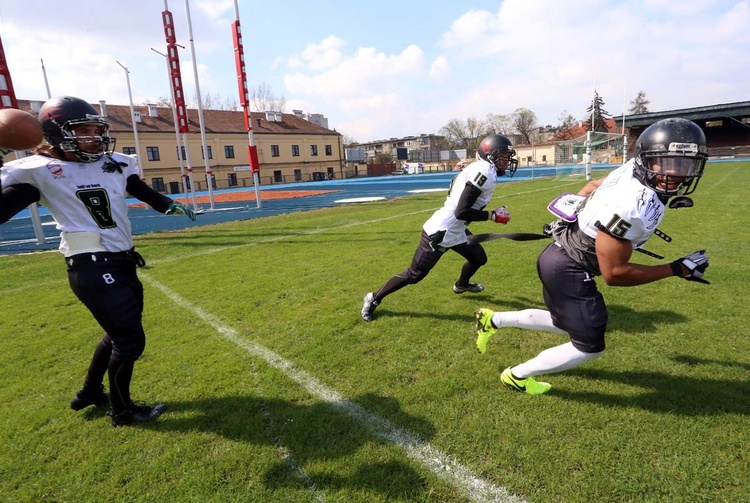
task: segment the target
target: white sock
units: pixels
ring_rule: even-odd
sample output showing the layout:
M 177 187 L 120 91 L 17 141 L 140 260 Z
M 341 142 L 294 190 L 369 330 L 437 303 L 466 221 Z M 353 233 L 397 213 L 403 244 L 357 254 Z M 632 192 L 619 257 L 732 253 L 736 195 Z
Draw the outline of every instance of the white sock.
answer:
M 514 327 L 528 329 L 544 330 L 560 334 L 566 334 L 568 333 L 554 326 L 549 311 L 537 309 L 527 309 L 519 311 L 495 312 L 492 318 L 492 322 L 497 328 L 508 327 Z
M 580 365 L 587 361 L 592 360 L 602 355 L 604 351 L 596 353 L 585 353 L 575 348 L 571 342 L 544 350 L 534 358 L 512 368 L 511 370 L 514 376 L 522 378 L 563 371 Z

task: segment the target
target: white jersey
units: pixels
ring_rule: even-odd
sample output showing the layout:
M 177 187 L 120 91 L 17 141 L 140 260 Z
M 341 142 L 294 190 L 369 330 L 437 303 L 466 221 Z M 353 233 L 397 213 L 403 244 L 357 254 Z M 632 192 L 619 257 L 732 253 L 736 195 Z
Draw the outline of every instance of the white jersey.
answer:
M 38 189 L 41 194 L 40 203 L 48 208 L 57 223 L 56 228 L 61 231 L 60 251 L 67 256 L 68 250 L 67 233 L 99 233 L 101 248 L 109 252 L 118 252 L 128 250 L 133 247 L 130 222 L 127 215 L 126 192 L 126 181 L 129 176 L 140 174 L 135 157 L 113 152 L 110 158 L 106 156 L 95 162 L 87 163 L 64 161 L 40 155 L 35 155 L 7 163 L 0 172 L 0 180 L 4 188 L 14 184 L 29 184 Z M 112 159 L 119 164 L 120 173 Z
M 597 189 L 587 197 L 582 206 L 578 211 L 577 222 L 563 226 L 555 234 L 555 238 L 575 261 L 582 265 L 588 262 L 594 273 L 599 274 L 594 242 L 601 226 L 610 234 L 620 239 L 629 241 L 634 249 L 641 248 L 653 234 L 665 215 L 665 205 L 655 191 L 644 185 L 633 175 L 633 159 L 609 174 Z
M 450 189 L 444 205 L 431 216 L 423 226 L 423 230 L 429 235 L 445 230 L 445 236 L 440 245 L 447 248 L 467 242 L 465 231 L 469 222 L 456 219 L 455 212 L 465 186 L 469 183 L 480 189 L 481 193 L 471 208 L 480 210 L 489 203 L 496 185 L 497 175 L 496 168 L 489 162 L 482 160 L 477 160 L 465 168 L 452 180 Z

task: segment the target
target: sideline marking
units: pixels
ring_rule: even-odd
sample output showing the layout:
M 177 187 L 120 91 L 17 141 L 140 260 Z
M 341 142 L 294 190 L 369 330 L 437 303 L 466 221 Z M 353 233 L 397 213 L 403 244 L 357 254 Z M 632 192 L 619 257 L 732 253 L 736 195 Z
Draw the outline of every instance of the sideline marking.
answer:
M 224 324 L 221 319 L 189 301 L 156 280 L 148 273 L 141 271 L 139 276 L 178 305 L 193 313 L 214 329 L 226 339 L 255 356 L 261 358 L 274 368 L 281 371 L 312 394 L 352 418 L 363 424 L 371 434 L 402 449 L 407 457 L 422 464 L 441 480 L 447 483 L 474 501 L 483 502 L 522 503 L 526 500 L 509 492 L 506 488 L 496 486 L 477 477 L 468 469 L 407 430 L 398 427 L 346 398 L 294 364 L 264 346 L 241 337 L 236 330 Z
M 416 189 L 408 191 L 408 193 L 417 194 L 421 193 L 440 192 L 447 192 L 449 188 L 433 188 L 431 189 Z
M 380 196 L 374 197 L 365 197 L 353 198 L 343 199 L 332 201 L 335 203 L 356 203 L 371 202 L 383 200 L 387 198 Z

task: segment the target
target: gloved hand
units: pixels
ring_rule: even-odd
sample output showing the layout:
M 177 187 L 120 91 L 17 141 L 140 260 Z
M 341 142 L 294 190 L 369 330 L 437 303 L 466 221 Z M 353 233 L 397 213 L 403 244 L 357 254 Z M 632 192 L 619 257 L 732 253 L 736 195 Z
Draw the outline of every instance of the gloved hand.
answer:
M 507 206 L 502 206 L 490 212 L 490 220 L 499 223 L 506 224 L 510 221 L 511 217 L 510 213 L 507 210 Z
M 682 277 L 689 281 L 695 281 L 706 284 L 711 284 L 702 278 L 705 271 L 709 265 L 709 258 L 705 253 L 705 249 L 694 252 L 671 263 L 670 264 L 672 269 L 673 275 Z M 687 275 L 682 274 L 685 268 L 689 271 Z
M 184 204 L 177 202 L 172 202 L 165 213 L 167 215 L 179 215 L 184 214 L 193 221 L 196 221 L 196 216 L 192 210 Z

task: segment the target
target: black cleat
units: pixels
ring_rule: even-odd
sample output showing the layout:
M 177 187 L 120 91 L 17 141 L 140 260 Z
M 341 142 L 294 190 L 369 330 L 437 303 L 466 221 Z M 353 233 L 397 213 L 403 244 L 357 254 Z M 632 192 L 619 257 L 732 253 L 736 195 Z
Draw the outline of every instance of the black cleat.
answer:
M 131 403 L 131 405 L 121 412 L 116 414 L 111 409 L 107 414 L 111 419 L 111 423 L 114 427 L 136 423 L 145 422 L 155 419 L 166 410 L 166 405 L 161 404 L 150 406 L 140 403 Z
M 476 283 L 470 283 L 466 285 L 462 285 L 454 284 L 453 291 L 457 294 L 462 294 L 466 292 L 475 293 L 481 293 L 484 289 L 483 285 Z
M 82 389 L 77 392 L 75 397 L 71 400 L 70 405 L 71 409 L 78 411 L 83 409 L 91 405 L 102 406 L 109 404 L 109 395 L 104 390 L 104 386 L 100 385 L 98 388 L 91 390 Z

